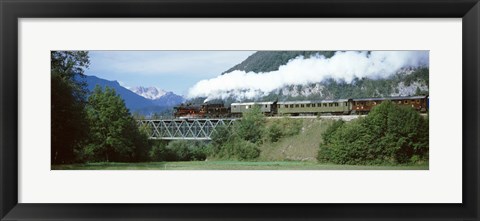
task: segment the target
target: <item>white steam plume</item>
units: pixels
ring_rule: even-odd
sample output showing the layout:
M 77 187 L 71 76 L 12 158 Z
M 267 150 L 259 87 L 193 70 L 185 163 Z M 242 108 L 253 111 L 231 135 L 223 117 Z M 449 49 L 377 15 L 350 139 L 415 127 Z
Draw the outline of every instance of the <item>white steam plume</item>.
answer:
M 207 97 L 207 100 L 219 98 L 223 99 L 232 96 L 238 99 L 253 98 L 260 96 L 265 95 L 274 90 L 289 85 L 299 85 L 320 82 L 326 79 L 331 78 L 338 80 L 343 80 L 349 83 L 355 78 L 369 77 L 375 79 L 388 77 L 396 73 L 402 68 L 426 66 L 428 67 L 429 63 L 429 55 L 428 51 L 373 51 L 369 53 L 365 51 L 348 51 L 344 52 L 336 52 L 334 56 L 330 58 L 326 58 L 322 56 L 313 57 L 305 59 L 301 56 L 291 60 L 285 65 L 279 67 L 279 70 L 270 72 L 259 73 L 240 71 L 233 71 L 214 78 L 200 81 L 190 88 L 186 97 L 192 98 L 197 97 Z

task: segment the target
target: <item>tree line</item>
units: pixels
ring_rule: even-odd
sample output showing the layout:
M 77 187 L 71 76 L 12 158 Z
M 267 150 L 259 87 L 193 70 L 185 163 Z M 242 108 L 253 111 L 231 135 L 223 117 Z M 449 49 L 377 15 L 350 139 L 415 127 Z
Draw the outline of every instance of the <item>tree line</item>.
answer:
M 98 86 L 91 92 L 87 90 L 84 80 L 84 71 L 90 64 L 88 52 L 84 51 L 51 51 L 51 81 L 52 85 L 51 102 L 51 164 L 58 164 L 99 161 L 113 161 L 134 162 L 148 160 L 148 151 L 149 145 L 146 133 L 137 127 L 135 119 L 131 115 L 122 98 L 117 94 L 113 88 L 102 88 Z
M 429 130 L 428 119 L 422 116 L 412 108 L 404 106 L 397 105 L 390 101 L 386 101 L 375 107 L 372 110 L 367 116 L 348 123 L 340 120 L 333 123 L 322 135 L 324 141 L 319 145 L 318 160 L 321 162 L 326 162 L 338 164 L 367 165 L 400 164 L 424 163 L 428 162 L 429 154 Z

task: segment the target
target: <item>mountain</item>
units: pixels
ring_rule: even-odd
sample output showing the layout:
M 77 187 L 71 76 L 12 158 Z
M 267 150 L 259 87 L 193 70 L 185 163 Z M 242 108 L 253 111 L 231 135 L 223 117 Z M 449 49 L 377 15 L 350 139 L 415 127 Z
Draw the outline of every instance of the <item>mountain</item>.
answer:
M 161 106 L 175 106 L 184 102 L 185 100 L 183 97 L 172 92 L 167 92 L 161 96 L 157 98 L 152 100 L 154 104 Z
M 92 92 L 96 85 L 98 85 L 104 88 L 107 86 L 111 88 L 115 89 L 116 93 L 120 95 L 124 100 L 127 107 L 129 109 L 133 112 L 140 109 L 148 107 L 153 106 L 152 102 L 148 99 L 138 95 L 135 93 L 123 87 L 116 81 L 111 81 L 99 78 L 95 76 L 86 76 L 85 80 L 87 84 L 87 89 Z
M 185 101 L 183 97 L 172 92 L 168 92 L 164 90 L 156 88 L 157 87 L 145 87 L 140 86 L 129 89 L 132 91 L 138 95 L 139 95 L 152 101 L 155 105 L 162 106 L 175 106 Z
M 251 55 L 247 59 L 224 72 L 222 74 L 228 73 L 235 70 L 239 70 L 247 72 L 257 72 L 255 73 L 275 71 L 282 65 L 287 64 L 289 60 L 293 59 L 299 56 L 303 56 L 305 58 L 309 58 L 313 56 L 318 56 L 322 55 L 328 58 L 332 57 L 336 51 L 260 51 Z
M 116 81 L 111 81 L 99 78 L 95 76 L 86 76 L 84 79 L 87 85 L 87 89 L 92 92 L 97 84 L 103 88 L 107 86 L 111 88 L 115 89 L 116 93 L 120 95 L 123 99 L 128 109 L 133 113 L 140 113 L 146 115 L 151 115 L 155 113 L 171 112 L 172 107 L 177 105 L 183 102 L 184 98 L 171 92 L 166 92 L 162 90 L 152 87 L 147 88 L 141 87 L 137 87 L 131 90 L 126 88 L 122 86 Z M 132 90 L 136 90 L 139 94 L 138 94 Z
M 330 99 L 351 98 L 374 97 L 406 96 L 421 95 L 428 95 L 429 91 L 429 66 L 423 66 L 421 67 L 408 67 L 400 69 L 394 74 L 385 78 L 368 78 L 370 77 L 357 78 L 350 82 L 346 82 L 341 80 L 327 79 L 320 82 L 314 82 L 303 85 L 288 85 L 277 89 L 264 96 L 253 99 L 244 99 L 239 101 L 268 101 L 277 100 L 281 101 L 296 100 L 315 100 Z M 253 54 L 243 61 L 222 73 L 222 75 L 236 70 L 259 73 L 264 72 L 276 71 L 281 66 L 287 64 L 290 60 L 300 56 L 307 58 L 321 55 L 327 58 L 333 57 L 336 51 L 261 51 Z M 238 101 L 238 97 L 232 95 L 222 101 L 226 104 Z M 194 103 L 201 102 L 206 98 L 197 98 L 190 101 Z
M 150 87 L 146 88 L 146 87 L 139 86 L 137 87 L 131 88 L 130 90 L 139 95 L 143 97 L 148 99 L 153 100 L 160 98 L 166 94 L 167 92 L 161 89 L 159 89 L 155 87 Z
M 429 95 L 429 67 L 418 68 L 402 69 L 390 77 L 378 79 L 362 78 L 356 78 L 350 83 L 343 81 L 338 81 L 330 79 L 320 82 L 303 85 L 290 85 L 286 87 L 278 89 L 264 98 L 278 97 L 279 100 L 313 100 L 330 99 L 353 98 L 378 97 L 408 96 L 421 95 Z

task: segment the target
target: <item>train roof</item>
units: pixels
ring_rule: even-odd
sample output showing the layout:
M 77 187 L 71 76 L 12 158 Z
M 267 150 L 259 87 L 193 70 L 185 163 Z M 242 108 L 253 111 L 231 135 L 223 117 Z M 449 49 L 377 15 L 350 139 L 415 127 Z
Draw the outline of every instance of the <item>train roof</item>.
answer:
M 268 104 L 273 104 L 276 102 L 246 102 L 244 103 L 231 103 L 231 105 L 253 105 L 257 104 L 261 105 Z
M 276 104 L 301 104 L 318 103 L 326 103 L 343 102 L 347 102 L 350 100 L 348 99 L 333 99 L 331 100 L 324 100 L 302 101 L 291 101 L 279 102 Z
M 394 97 L 378 98 L 361 98 L 351 99 L 354 101 L 373 101 L 382 100 L 380 101 L 387 100 L 396 100 L 413 99 L 423 99 L 427 97 L 428 96 L 396 96 L 398 97 Z

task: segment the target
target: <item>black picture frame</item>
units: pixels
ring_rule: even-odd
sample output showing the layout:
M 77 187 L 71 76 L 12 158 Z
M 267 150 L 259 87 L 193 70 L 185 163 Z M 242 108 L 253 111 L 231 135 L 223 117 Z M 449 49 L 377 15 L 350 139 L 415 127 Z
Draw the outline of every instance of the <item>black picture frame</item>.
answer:
M 477 0 L 242 0 L 145 0 L 141 1 L 129 0 L 110 1 L 80 0 L 0 0 L 1 59 L 0 90 L 1 107 L 0 120 L 0 152 L 1 156 L 0 169 L 0 220 L 148 220 L 271 220 L 275 219 L 286 220 L 414 220 L 479 220 L 479 137 L 478 98 L 479 93 L 480 13 L 480 5 Z M 18 18 L 75 18 L 77 17 L 95 18 L 176 17 L 211 17 L 215 18 L 238 17 L 284 17 L 288 18 L 299 17 L 360 17 L 383 18 L 401 17 L 410 18 L 438 18 L 451 17 L 462 18 L 463 70 L 462 78 L 463 124 L 463 203 L 459 204 L 22 204 L 18 203 L 18 155 L 17 150 L 18 140 Z

